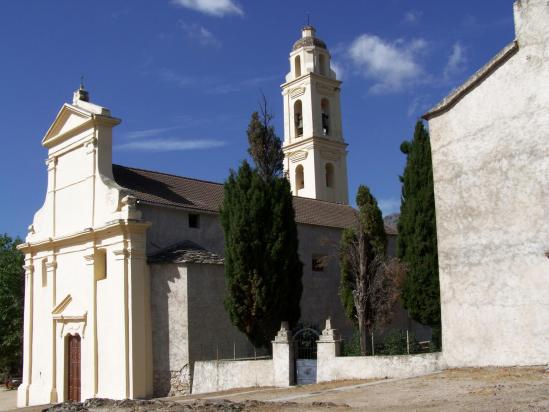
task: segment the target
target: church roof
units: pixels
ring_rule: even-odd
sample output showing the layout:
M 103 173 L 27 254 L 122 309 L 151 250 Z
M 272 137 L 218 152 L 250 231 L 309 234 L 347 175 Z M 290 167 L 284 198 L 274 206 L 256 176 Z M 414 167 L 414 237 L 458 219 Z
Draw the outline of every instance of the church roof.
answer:
M 174 175 L 113 164 L 113 173 L 116 183 L 130 191 L 137 199 L 141 203 L 159 206 L 180 208 L 214 213 L 218 213 L 223 202 L 224 193 L 223 184 Z M 356 211 L 352 206 L 301 197 L 294 197 L 293 202 L 297 223 L 338 228 L 352 227 L 355 222 Z
M 327 49 L 325 42 L 320 39 L 316 37 L 305 37 L 300 39 L 295 42 L 292 48 L 292 51 L 298 50 L 300 48 L 304 47 L 315 46 L 323 49 Z
M 189 240 L 185 240 L 185 241 L 177 243 L 161 250 L 153 255 L 149 256 L 147 260 L 149 264 L 160 263 L 189 263 L 212 264 L 224 264 L 224 258 L 216 253 L 206 250 L 201 246 Z

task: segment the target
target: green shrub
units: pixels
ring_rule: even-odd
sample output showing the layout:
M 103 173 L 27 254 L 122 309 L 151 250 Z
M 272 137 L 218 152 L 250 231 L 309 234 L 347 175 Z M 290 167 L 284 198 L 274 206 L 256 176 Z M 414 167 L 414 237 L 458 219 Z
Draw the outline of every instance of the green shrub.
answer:
M 341 356 L 360 356 L 360 338 L 358 329 L 355 329 L 351 338 L 349 341 L 342 341 L 341 348 Z
M 403 355 L 408 353 L 407 348 L 407 344 L 406 331 L 401 331 L 397 330 L 392 332 L 385 337 L 383 341 L 375 345 L 375 355 Z M 419 352 L 419 346 L 414 334 L 410 333 L 409 338 L 410 354 L 417 353 Z

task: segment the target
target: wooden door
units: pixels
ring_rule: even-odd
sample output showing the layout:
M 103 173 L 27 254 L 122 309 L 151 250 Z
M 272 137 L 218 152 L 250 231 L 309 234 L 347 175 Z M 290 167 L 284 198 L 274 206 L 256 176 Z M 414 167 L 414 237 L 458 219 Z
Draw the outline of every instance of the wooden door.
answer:
M 69 335 L 68 340 L 68 395 L 67 400 L 80 402 L 81 396 L 81 339 L 79 335 L 74 335 L 76 336 Z

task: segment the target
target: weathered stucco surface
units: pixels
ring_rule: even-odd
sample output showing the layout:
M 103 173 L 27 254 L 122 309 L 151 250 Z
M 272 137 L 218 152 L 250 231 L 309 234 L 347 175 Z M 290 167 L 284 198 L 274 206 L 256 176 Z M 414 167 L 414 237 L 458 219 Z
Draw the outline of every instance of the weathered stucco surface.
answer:
M 221 391 L 236 388 L 240 388 L 262 386 L 273 386 L 273 360 L 251 360 L 249 361 L 199 361 L 195 363 L 194 369 L 193 394 L 197 394 Z
M 154 392 L 156 396 L 169 396 L 185 394 L 190 392 L 193 362 L 199 360 L 233 357 L 233 348 L 237 349 L 236 356 L 254 356 L 253 350 L 245 335 L 232 325 L 223 304 L 225 296 L 224 269 L 223 265 L 199 264 L 153 264 L 151 268 L 151 295 L 153 350 Z
M 338 380 L 365 379 L 388 378 L 399 378 L 420 376 L 435 372 L 443 369 L 442 357 L 442 353 L 435 353 L 411 355 L 385 356 L 372 356 L 342 357 L 324 356 L 319 354 L 317 365 L 317 382 L 326 382 Z
M 438 236 L 442 314 L 443 349 L 449 367 L 496 365 L 535 365 L 549 362 L 549 238 L 549 3 L 545 0 L 523 0 L 515 3 L 515 15 L 518 51 L 493 68 L 493 72 L 446 111 L 429 119 L 432 149 Z

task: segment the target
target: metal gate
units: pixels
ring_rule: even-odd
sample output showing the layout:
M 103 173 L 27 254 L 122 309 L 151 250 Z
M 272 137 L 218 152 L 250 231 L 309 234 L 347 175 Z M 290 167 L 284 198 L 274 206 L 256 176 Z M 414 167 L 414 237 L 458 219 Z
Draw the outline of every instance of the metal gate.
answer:
M 316 384 L 317 366 L 317 341 L 319 337 L 319 333 L 315 329 L 309 328 L 303 328 L 294 333 L 294 339 L 295 345 L 294 349 L 295 359 L 296 383 L 297 385 Z

